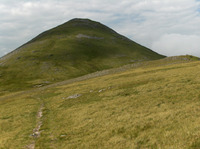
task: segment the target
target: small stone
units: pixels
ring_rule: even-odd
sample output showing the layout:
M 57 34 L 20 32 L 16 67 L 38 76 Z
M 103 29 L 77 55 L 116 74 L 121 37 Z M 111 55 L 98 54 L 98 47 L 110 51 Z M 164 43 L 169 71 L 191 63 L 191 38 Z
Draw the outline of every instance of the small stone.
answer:
M 80 97 L 82 94 L 76 94 L 72 95 L 66 98 L 68 99 L 72 99 Z
M 100 90 L 98 91 L 100 92 L 105 91 L 107 89 L 102 89 Z

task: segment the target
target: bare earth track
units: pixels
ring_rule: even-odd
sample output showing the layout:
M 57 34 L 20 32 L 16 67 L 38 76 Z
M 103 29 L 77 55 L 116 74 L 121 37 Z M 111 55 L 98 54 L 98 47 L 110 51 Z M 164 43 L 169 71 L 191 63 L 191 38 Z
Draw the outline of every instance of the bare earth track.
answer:
M 25 147 L 28 149 L 35 149 L 35 145 L 36 139 L 40 137 L 41 132 L 40 129 L 43 123 L 42 124 L 42 120 L 43 114 L 44 104 L 42 103 L 37 114 L 37 122 L 36 126 L 33 130 L 33 134 L 30 135 L 33 137 L 33 142 Z

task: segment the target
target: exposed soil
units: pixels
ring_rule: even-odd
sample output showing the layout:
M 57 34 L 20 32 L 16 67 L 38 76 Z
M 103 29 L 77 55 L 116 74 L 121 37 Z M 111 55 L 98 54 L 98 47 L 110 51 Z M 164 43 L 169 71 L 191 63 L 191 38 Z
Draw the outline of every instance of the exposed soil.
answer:
M 25 147 L 28 149 L 35 149 L 35 147 L 36 139 L 40 137 L 41 131 L 40 129 L 43 123 L 42 122 L 43 112 L 44 106 L 45 105 L 41 104 L 40 108 L 37 114 L 37 124 L 35 128 L 33 129 L 33 133 L 31 135 L 33 138 L 33 142 Z

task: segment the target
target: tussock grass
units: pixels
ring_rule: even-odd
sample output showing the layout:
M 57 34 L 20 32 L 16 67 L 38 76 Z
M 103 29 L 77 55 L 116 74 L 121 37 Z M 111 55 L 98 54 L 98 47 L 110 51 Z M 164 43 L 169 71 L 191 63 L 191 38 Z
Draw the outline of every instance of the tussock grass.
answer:
M 200 128 L 199 124 L 200 122 L 200 95 L 199 91 L 200 87 L 200 62 L 190 62 L 189 63 L 175 64 L 174 65 L 148 66 L 132 69 L 126 71 L 64 85 L 55 86 L 33 93 L 28 93 L 22 96 L 8 100 L 0 101 L 0 109 L 3 114 L 0 119 L 0 124 L 7 122 L 9 118 L 14 120 L 8 125 L 10 129 L 4 126 L 0 130 L 0 134 L 5 134 L 0 136 L 0 146 L 10 148 L 14 148 L 11 142 L 21 147 L 32 140 L 28 137 L 31 127 L 34 128 L 36 117 L 36 112 L 39 107 L 38 97 L 44 102 L 43 123 L 41 130 L 41 135 L 36 141 L 36 148 L 95 148 L 131 148 L 136 149 L 141 148 L 184 149 L 194 149 L 199 148 Z M 80 94 L 79 98 L 68 98 L 70 95 Z M 25 112 L 29 117 L 21 115 Z M 26 112 L 29 104 L 29 109 L 30 113 Z M 15 113 L 11 110 L 15 106 Z M 17 123 L 21 123 L 20 128 Z M 19 127 L 15 130 L 16 126 Z
M 36 124 L 36 116 L 39 104 L 38 100 L 32 98 L 31 96 L 24 95 L 20 97 L 13 97 L 12 99 L 2 100 L 0 102 L 0 148 L 4 149 L 7 148 L 23 148 L 26 146 L 25 145 L 29 144 L 31 140 L 31 136 L 33 129 Z

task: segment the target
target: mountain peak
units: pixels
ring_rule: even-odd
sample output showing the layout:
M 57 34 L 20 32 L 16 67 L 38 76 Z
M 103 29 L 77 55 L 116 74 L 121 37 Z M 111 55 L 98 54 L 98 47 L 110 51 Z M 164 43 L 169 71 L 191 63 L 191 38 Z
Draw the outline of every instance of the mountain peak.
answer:
M 68 21 L 66 22 L 95 22 L 87 18 L 74 18 Z
M 48 38 L 57 35 L 67 35 L 78 34 L 83 32 L 92 33 L 93 35 L 93 32 L 99 33 L 114 34 L 118 34 L 115 31 L 108 27 L 98 22 L 90 20 L 91 19 L 75 18 L 74 18 L 56 27 L 46 31 L 42 33 L 30 41 L 29 43 L 32 42 L 37 41 L 41 39 Z
M 85 27 L 83 26 L 93 27 L 91 28 L 95 27 L 106 26 L 98 22 L 90 20 L 90 19 L 77 18 L 73 18 L 75 19 L 72 19 L 65 23 L 59 26 L 64 26 L 62 25 L 66 26 L 65 25 L 73 27 L 78 27 L 76 26 L 82 27 L 80 26 Z
M 100 23 L 93 21 L 89 19 L 83 18 L 75 18 L 73 19 L 72 19 L 68 21 L 61 25 L 59 26 L 67 26 L 65 25 L 70 26 L 88 26 L 97 24 L 101 24 Z

